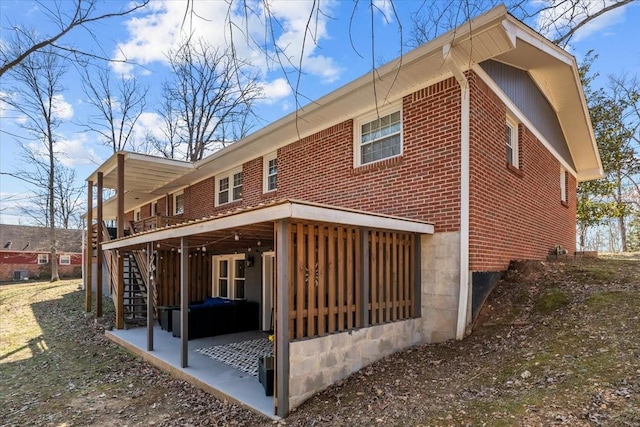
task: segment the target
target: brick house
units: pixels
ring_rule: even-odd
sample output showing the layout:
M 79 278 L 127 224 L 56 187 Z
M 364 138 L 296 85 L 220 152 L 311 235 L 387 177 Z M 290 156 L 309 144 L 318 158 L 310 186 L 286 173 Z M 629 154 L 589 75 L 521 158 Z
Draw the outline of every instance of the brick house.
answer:
M 87 179 L 90 195 L 94 186 L 117 189 L 115 198 L 88 207 L 89 220 L 117 219 L 116 239 L 97 242 L 98 259 L 112 257 L 105 268 L 123 270 L 121 253 L 132 252 L 154 272 L 146 286 L 158 305 L 179 304 L 182 327 L 188 327 L 187 304 L 218 296 L 244 299 L 259 303 L 259 329 L 274 329 L 276 361 L 275 412 L 282 417 L 316 392 L 383 357 L 416 344 L 463 338 L 485 297 L 512 259 L 543 259 L 556 247 L 575 252 L 576 182 L 601 177 L 602 168 L 574 58 L 514 18 L 501 6 L 379 68 L 375 78 L 367 74 L 195 164 L 126 152 L 114 154 Z M 111 275 L 119 329 L 124 326 L 124 274 Z M 183 366 L 187 365 L 186 337 L 182 334 Z
M 8 281 L 44 278 L 50 278 L 51 268 L 49 232 L 49 228 L 31 226 L 0 224 L 0 281 Z M 60 278 L 82 277 L 82 230 L 62 229 L 56 229 L 58 241 L 56 259 Z

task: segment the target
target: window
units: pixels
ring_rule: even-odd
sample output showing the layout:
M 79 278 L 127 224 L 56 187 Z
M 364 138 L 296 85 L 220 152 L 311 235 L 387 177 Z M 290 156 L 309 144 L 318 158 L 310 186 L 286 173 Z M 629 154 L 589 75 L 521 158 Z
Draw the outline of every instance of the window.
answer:
M 62 265 L 70 265 L 71 263 L 71 256 L 69 255 L 60 255 L 59 260 L 59 264 Z
M 151 205 L 151 216 L 156 216 L 158 213 L 158 203 L 157 201 L 153 201 Z
M 174 195 L 174 215 L 184 214 L 184 192 L 180 192 L 175 194 Z
M 519 167 L 518 160 L 518 124 L 512 119 L 508 116 L 506 123 L 506 132 L 505 136 L 506 152 L 506 158 L 507 164 L 511 165 L 517 168 Z
M 220 297 L 240 299 L 245 297 L 245 264 L 244 254 L 239 254 L 235 255 L 213 256 L 213 274 L 214 280 L 212 294 Z
M 560 186 L 561 202 L 566 203 L 568 202 L 567 193 L 567 171 L 563 168 L 561 168 L 560 173 Z
M 278 170 L 277 159 L 277 153 L 273 153 L 268 155 L 263 158 L 264 172 L 263 177 L 264 187 L 263 192 L 269 192 L 277 190 L 277 174 Z
M 140 208 L 136 208 L 135 210 L 134 208 L 134 221 L 136 221 L 136 222 L 141 220 L 141 210 Z
M 221 205 L 242 199 L 243 191 L 243 173 L 241 168 L 224 174 L 216 180 L 216 206 Z
M 49 255 L 47 254 L 38 254 L 38 264 L 47 264 L 49 261 Z
M 358 141 L 357 152 L 357 160 L 359 165 L 363 165 L 400 155 L 402 150 L 402 137 L 401 114 L 399 110 L 391 113 L 360 124 L 357 129 L 359 133 L 355 141 Z

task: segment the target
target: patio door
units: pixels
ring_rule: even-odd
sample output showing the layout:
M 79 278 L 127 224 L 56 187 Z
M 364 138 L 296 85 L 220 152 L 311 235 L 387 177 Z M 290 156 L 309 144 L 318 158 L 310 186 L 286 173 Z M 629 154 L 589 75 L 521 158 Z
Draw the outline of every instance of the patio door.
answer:
M 213 282 L 212 295 L 232 299 L 241 299 L 245 297 L 245 258 L 244 254 L 236 254 L 232 255 L 225 255 L 213 256 Z
M 263 289 L 262 294 L 262 330 L 265 331 L 272 330 L 274 326 L 273 311 L 274 304 L 273 299 L 274 297 L 273 292 L 275 280 L 275 252 L 270 251 L 262 253 L 262 285 Z

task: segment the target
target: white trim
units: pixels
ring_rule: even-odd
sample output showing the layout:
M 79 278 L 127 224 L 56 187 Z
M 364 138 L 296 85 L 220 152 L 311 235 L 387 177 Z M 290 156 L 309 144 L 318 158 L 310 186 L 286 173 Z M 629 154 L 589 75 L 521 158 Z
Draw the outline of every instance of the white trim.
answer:
M 172 205 L 172 209 L 173 215 L 179 215 L 184 213 L 185 204 L 184 191 L 185 190 L 181 190 L 174 193 L 173 192 L 172 198 L 173 202 Z M 178 212 L 177 207 L 177 197 L 179 196 L 182 195 L 182 211 Z
M 71 265 L 71 255 L 66 254 L 62 254 L 60 255 L 59 256 L 59 261 L 58 259 L 59 265 Z M 67 260 L 67 262 L 63 262 L 63 258 Z
M 403 122 L 402 99 L 395 101 L 389 105 L 380 108 L 376 110 L 365 113 L 358 116 L 353 119 L 353 130 L 354 134 L 353 141 L 353 152 L 354 168 L 375 164 L 375 163 L 386 160 L 402 156 L 403 152 L 403 133 L 404 127 Z M 366 163 L 361 163 L 361 150 L 362 146 L 361 142 L 362 134 L 362 125 L 392 114 L 399 111 L 400 117 L 400 152 L 395 155 Z
M 138 245 L 159 240 L 182 237 L 265 222 L 288 218 L 299 219 L 307 219 L 312 221 L 329 222 L 341 224 L 418 233 L 423 234 L 434 234 L 434 228 L 433 224 L 383 215 L 317 205 L 295 201 L 285 201 L 235 214 L 188 223 L 181 225 L 176 225 L 154 231 L 140 233 L 124 238 L 103 243 L 103 250 L 107 250 Z
M 519 125 L 517 120 L 513 116 L 510 112 L 507 112 L 506 120 L 506 124 L 512 131 L 510 136 L 511 138 L 511 161 L 507 160 L 507 162 L 516 168 L 519 168 Z M 505 142 L 505 150 L 506 148 L 506 140 Z
M 568 201 L 567 180 L 567 172 L 562 166 L 560 169 L 560 198 L 561 202 L 563 202 L 567 203 Z
M 276 170 L 276 188 L 272 189 L 268 189 L 269 168 L 269 162 L 273 160 L 277 160 L 277 150 L 264 156 L 263 157 L 263 193 L 267 193 L 272 192 L 277 190 L 277 181 L 278 173 Z M 276 167 L 277 169 L 277 162 Z
M 262 331 L 268 331 L 271 325 L 271 312 L 274 307 L 273 300 L 273 292 L 275 289 L 274 283 L 275 267 L 275 251 L 267 251 L 262 253 L 262 305 L 261 309 L 262 313 Z
M 38 254 L 38 256 L 37 261 L 38 265 L 43 265 L 48 263 L 49 261 L 49 254 Z
M 133 221 L 136 222 L 141 220 L 141 207 L 136 207 L 138 208 L 134 208 L 133 213 Z
M 158 204 L 158 199 L 154 200 L 155 201 L 150 202 L 150 214 L 151 216 L 155 216 L 159 213 L 157 208 Z
M 560 163 L 564 167 L 574 176 L 578 175 L 575 169 L 559 154 L 542 134 L 528 119 L 484 70 L 479 65 L 474 64 L 472 69 L 490 88 L 501 100 L 505 105 L 510 113 L 514 116 L 530 130 L 534 135 L 543 145 Z
M 216 175 L 215 179 L 215 183 L 214 206 L 216 207 L 225 205 L 234 202 L 242 200 L 242 197 L 235 199 L 233 198 L 234 180 L 234 175 L 239 173 L 243 173 L 243 169 L 242 165 L 240 166 L 226 171 L 222 173 Z M 228 198 L 227 202 L 219 203 L 220 181 L 226 178 L 228 179 L 228 187 L 226 191 L 228 191 Z M 244 174 L 243 176 L 243 192 L 244 190 Z

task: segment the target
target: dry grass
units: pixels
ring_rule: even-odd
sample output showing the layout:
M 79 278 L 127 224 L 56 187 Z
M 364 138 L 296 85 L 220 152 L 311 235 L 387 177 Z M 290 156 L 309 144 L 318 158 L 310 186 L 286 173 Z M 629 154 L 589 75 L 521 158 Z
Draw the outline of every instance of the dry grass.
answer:
M 284 421 L 291 426 L 358 426 L 362 425 L 433 426 L 509 426 L 590 425 L 640 426 L 640 262 L 633 257 L 617 257 L 566 262 L 518 264 L 520 270 L 510 272 L 492 294 L 482 313 L 483 323 L 465 340 L 417 347 L 380 361 L 310 399 Z M 83 316 L 84 296 L 76 280 L 56 283 L 34 283 L 0 286 L 0 419 L 3 425 L 272 425 L 269 421 L 239 407 L 218 400 L 151 367 L 123 351 L 105 339 L 102 326 Z M 112 306 L 105 300 L 106 318 L 112 315 Z

